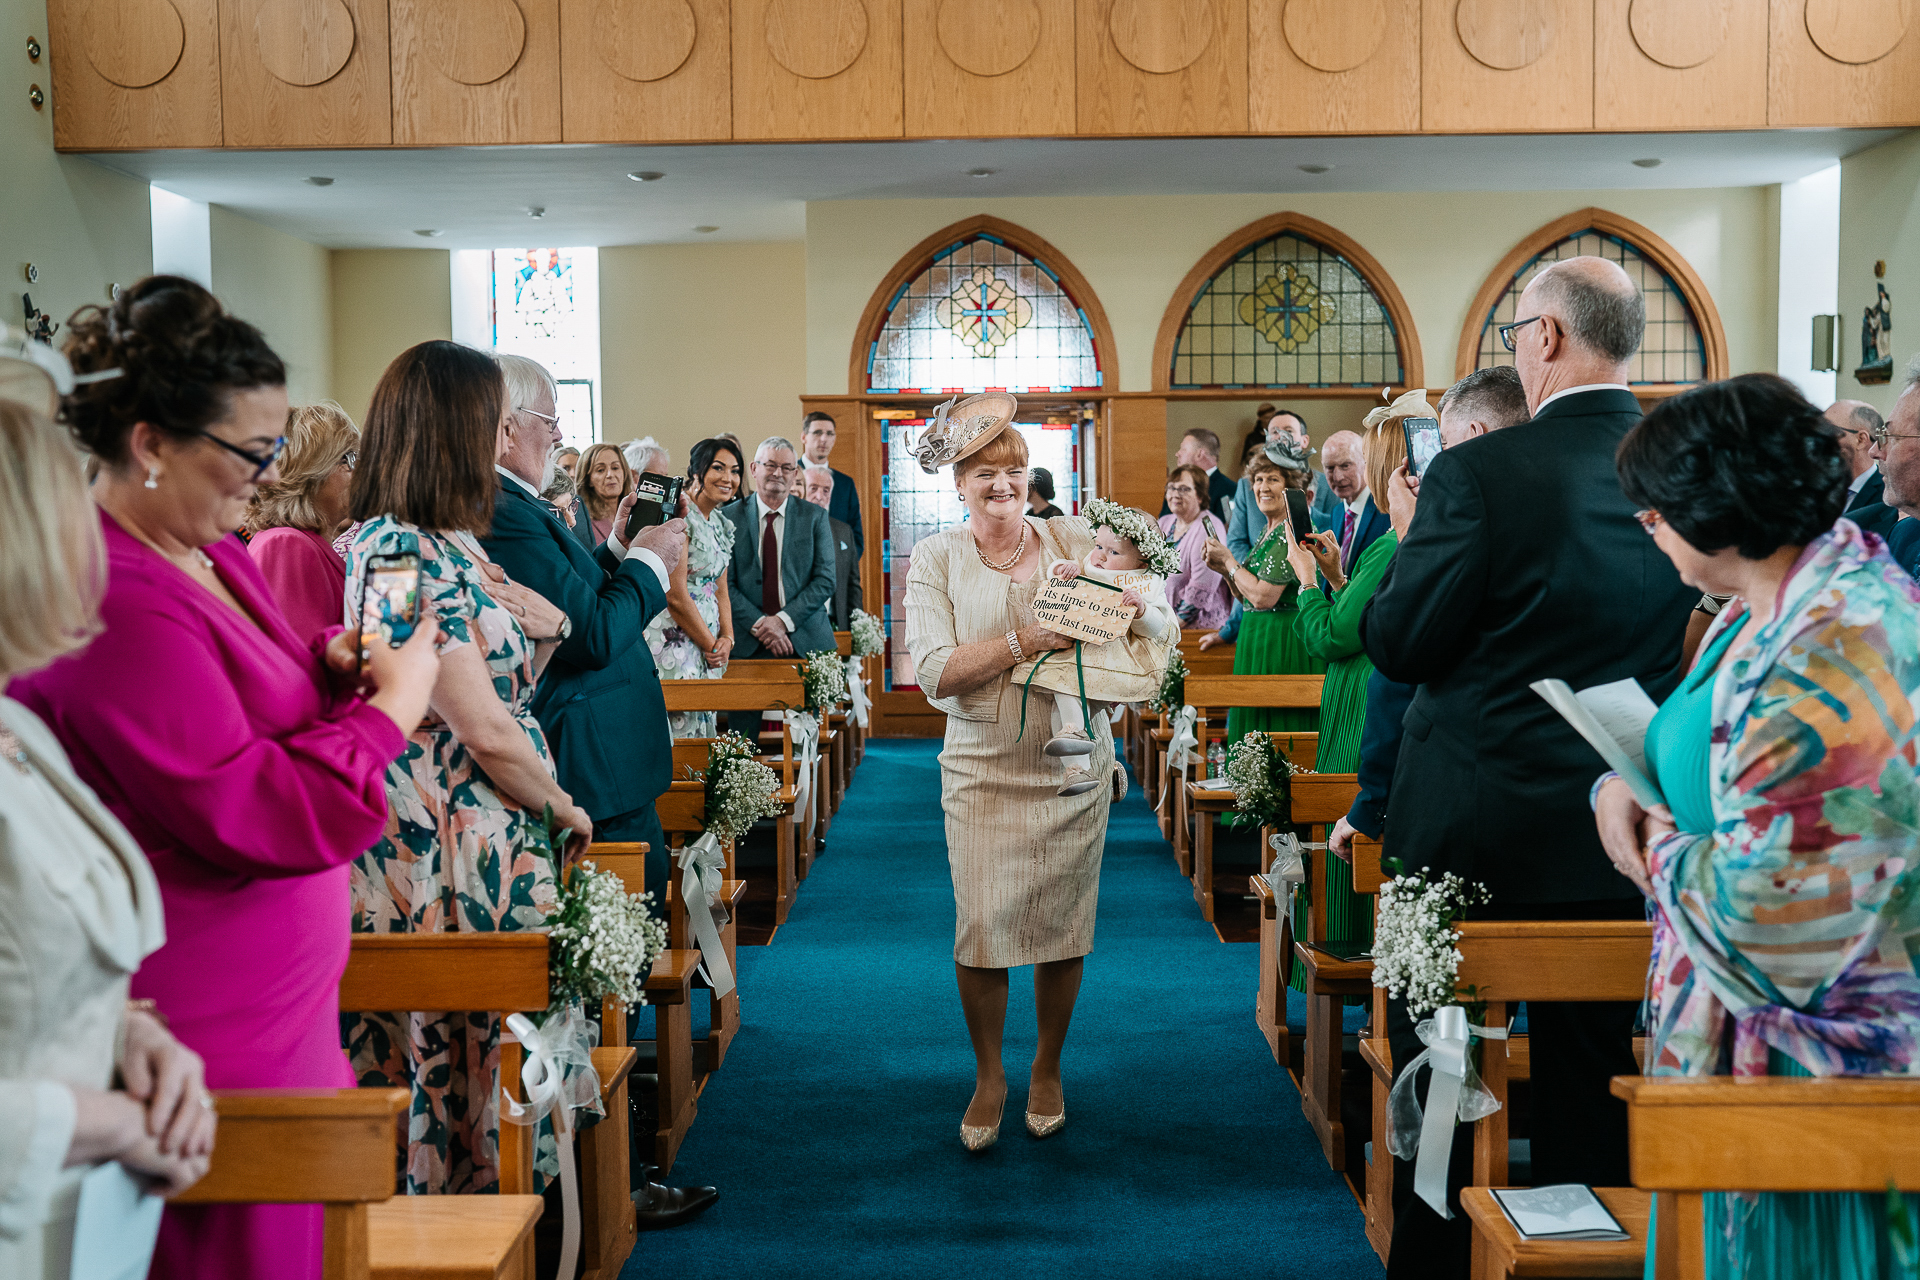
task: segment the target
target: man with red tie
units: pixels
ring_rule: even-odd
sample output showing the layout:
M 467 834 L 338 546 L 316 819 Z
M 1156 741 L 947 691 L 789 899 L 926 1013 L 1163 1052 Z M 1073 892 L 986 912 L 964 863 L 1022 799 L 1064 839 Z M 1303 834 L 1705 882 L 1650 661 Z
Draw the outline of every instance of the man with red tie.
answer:
M 802 500 L 795 492 L 801 471 L 798 452 L 792 442 L 776 435 L 761 442 L 750 465 L 750 491 L 723 508 L 737 531 L 728 584 L 737 641 L 734 658 L 780 657 L 836 648 L 827 606 L 832 593 L 835 563 L 834 544 L 827 512 Z
M 1364 465 L 1364 443 L 1357 433 L 1344 430 L 1331 434 L 1321 447 L 1324 470 L 1333 494 L 1340 504 L 1329 531 L 1336 535 L 1340 546 L 1342 569 L 1350 574 L 1353 566 L 1368 547 L 1392 527 L 1387 513 L 1376 505 L 1366 486 Z

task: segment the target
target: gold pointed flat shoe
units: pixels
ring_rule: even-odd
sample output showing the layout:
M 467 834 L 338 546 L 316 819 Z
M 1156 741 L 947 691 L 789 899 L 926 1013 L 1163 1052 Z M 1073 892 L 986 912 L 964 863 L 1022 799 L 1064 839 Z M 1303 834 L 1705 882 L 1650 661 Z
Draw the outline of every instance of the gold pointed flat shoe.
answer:
M 1030 1111 L 1025 1114 L 1026 1124 L 1030 1133 L 1037 1139 L 1043 1139 L 1052 1135 L 1064 1128 L 1066 1117 L 1064 1112 L 1054 1116 L 1040 1116 Z

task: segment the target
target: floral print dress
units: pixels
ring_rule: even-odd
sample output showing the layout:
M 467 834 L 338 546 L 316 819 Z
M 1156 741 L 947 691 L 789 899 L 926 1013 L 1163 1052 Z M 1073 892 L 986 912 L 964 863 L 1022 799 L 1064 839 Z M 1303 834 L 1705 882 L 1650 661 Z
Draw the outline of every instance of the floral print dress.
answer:
M 497 791 L 444 720 L 430 710 L 386 775 L 389 815 L 383 837 L 351 867 L 352 929 L 361 933 L 490 932 L 542 928 L 557 899 L 552 867 L 543 855 L 524 850 L 524 828 L 539 818 Z M 492 1192 L 498 1184 L 499 1019 L 487 1013 L 343 1013 L 342 1038 L 360 1086 L 403 1086 L 412 1089 L 404 1178 L 408 1194 Z M 479 543 L 468 535 L 430 532 L 383 516 L 360 525 L 348 552 L 346 614 L 358 618 L 369 557 L 418 552 L 423 604 L 431 602 L 446 637 L 441 654 L 472 643 L 479 647 L 498 693 L 551 772 L 553 767 L 542 730 L 528 707 L 536 685 L 534 647 L 515 617 L 488 594 Z M 558 1174 L 557 1155 L 544 1121 L 535 1153 L 535 1182 Z
M 689 502 L 686 519 L 688 535 L 687 586 L 700 617 L 710 632 L 718 635 L 720 583 L 730 562 L 736 536 L 733 524 L 717 507 L 711 516 L 703 516 L 697 505 Z M 645 635 L 661 680 L 717 678 L 724 674 L 724 668 L 709 668 L 697 643 L 675 623 L 669 611 L 662 610 L 647 627 Z M 686 712 L 670 714 L 670 732 L 675 739 L 713 737 L 716 729 L 716 712 Z

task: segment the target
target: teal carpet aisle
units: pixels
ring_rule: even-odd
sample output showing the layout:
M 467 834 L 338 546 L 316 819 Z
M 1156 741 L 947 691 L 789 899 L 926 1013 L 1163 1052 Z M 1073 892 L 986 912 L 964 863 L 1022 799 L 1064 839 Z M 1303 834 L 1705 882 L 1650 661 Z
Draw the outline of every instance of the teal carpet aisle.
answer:
M 1033 1141 L 1021 1121 L 1034 1034 L 1030 968 L 1013 971 L 1006 1051 L 1010 1093 L 1000 1144 L 977 1157 L 963 1151 L 956 1131 L 971 1091 L 971 1061 L 952 976 L 953 907 L 939 808 L 938 742 L 873 739 L 821 858 L 772 946 L 739 952 L 744 1030 L 708 1090 L 670 1181 L 718 1185 L 721 1202 L 693 1225 L 642 1237 L 624 1274 L 630 1280 L 811 1277 L 1254 1277 L 1377 1280 L 1382 1270 L 1364 1239 L 1361 1212 L 1339 1176 L 1328 1170 L 1289 1084 L 1251 1021 L 1258 949 L 1220 943 L 1199 914 L 1137 789 L 1113 813 L 1102 876 L 1097 937 L 1064 1060 L 1068 1127 L 1050 1140 Z

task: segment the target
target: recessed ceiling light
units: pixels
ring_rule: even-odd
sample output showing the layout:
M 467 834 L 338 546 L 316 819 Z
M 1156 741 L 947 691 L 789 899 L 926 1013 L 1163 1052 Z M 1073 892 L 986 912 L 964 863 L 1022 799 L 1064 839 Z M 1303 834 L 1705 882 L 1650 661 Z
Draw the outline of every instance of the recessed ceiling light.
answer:
M 975 178 L 983 178 L 993 176 L 997 171 L 990 168 L 975 168 L 968 170 L 968 176 Z
M 1296 166 L 1302 172 L 1315 175 L 1327 173 L 1334 167 L 1330 165 L 1319 163 L 1304 163 Z
M 1643 158 L 1633 160 L 1631 163 L 1637 167 L 1645 169 L 1653 169 L 1661 166 L 1663 162 L 1661 158 Z
M 306 183 L 316 187 L 324 187 L 332 185 L 336 179 L 325 176 L 310 176 L 304 179 Z
M 543 207 L 535 207 L 527 208 L 527 215 L 532 219 L 542 219 L 546 211 Z
M 629 179 L 638 182 L 650 182 L 662 179 L 666 175 L 658 171 L 635 171 L 627 174 Z
M 698 233 L 707 234 L 715 232 L 721 229 L 717 226 L 705 225 L 693 227 L 693 230 Z
M 425 238 L 436 238 L 444 235 L 444 231 L 440 229 L 416 229 L 413 234 Z

